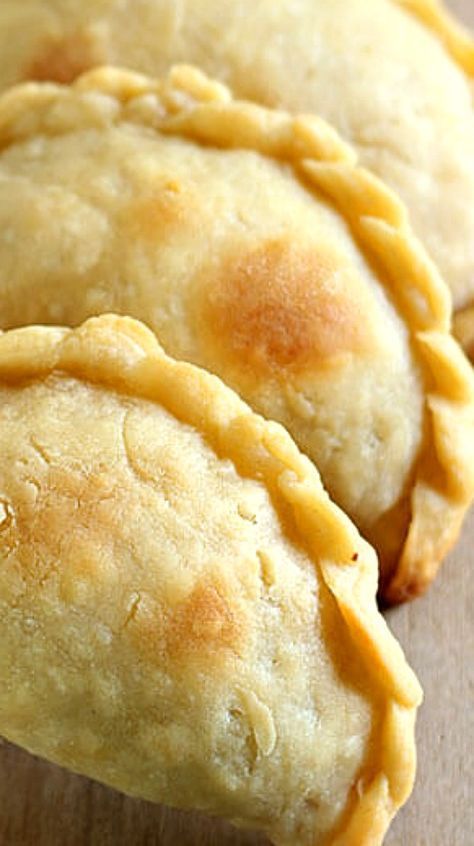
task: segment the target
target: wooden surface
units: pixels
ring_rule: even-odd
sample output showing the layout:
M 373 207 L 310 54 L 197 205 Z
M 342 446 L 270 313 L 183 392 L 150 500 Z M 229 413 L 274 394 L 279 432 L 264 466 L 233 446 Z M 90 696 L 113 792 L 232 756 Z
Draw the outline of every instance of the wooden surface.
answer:
M 404 647 L 424 686 L 425 700 L 418 723 L 419 770 L 414 794 L 395 822 L 386 840 L 386 846 L 474 846 L 474 512 L 468 521 L 459 545 L 446 563 L 436 584 L 425 598 L 389 614 L 389 621 Z M 37 760 L 5 743 L 0 746 L 0 846 L 264 846 L 264 839 L 238 832 L 195 816 L 178 813 L 126 798 L 115 792 Z M 451 6 L 474 26 L 474 0 L 452 0 Z

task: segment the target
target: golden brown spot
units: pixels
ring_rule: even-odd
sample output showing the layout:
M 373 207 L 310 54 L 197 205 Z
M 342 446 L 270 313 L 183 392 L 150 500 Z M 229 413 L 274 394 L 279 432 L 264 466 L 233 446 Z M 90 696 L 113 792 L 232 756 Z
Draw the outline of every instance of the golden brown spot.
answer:
M 188 658 L 195 660 L 215 659 L 228 653 L 239 651 L 242 644 L 244 627 L 241 614 L 235 605 L 231 606 L 224 593 L 223 589 L 208 581 L 200 581 L 186 598 L 176 604 L 166 603 L 161 595 L 150 596 L 146 594 L 141 597 L 127 623 L 127 631 L 134 642 L 136 649 L 150 662 L 161 662 L 166 659 L 184 661 Z
M 219 282 L 208 288 L 204 309 L 204 318 L 215 340 L 241 363 L 263 369 L 303 368 L 317 362 L 328 362 L 343 353 L 364 348 L 366 331 L 361 294 L 352 271 L 340 256 L 327 250 L 303 247 L 295 242 L 281 238 L 267 242 L 249 254 L 226 263 L 225 269 L 221 269 Z
M 185 192 L 182 186 L 178 181 L 169 179 L 159 182 L 155 185 L 152 193 L 148 196 L 132 200 L 126 207 L 124 211 L 124 222 L 129 232 L 134 238 L 138 237 L 151 242 L 155 245 L 165 229 L 183 225 L 188 217 L 191 204 L 189 192 Z
M 106 57 L 99 51 L 97 43 L 91 34 L 85 31 L 77 31 L 60 38 L 52 38 L 47 40 L 25 69 L 23 76 L 25 80 L 52 81 L 64 84 L 70 84 L 82 73 L 91 68 L 106 61 Z
M 217 653 L 224 649 L 235 651 L 240 640 L 241 632 L 241 627 L 237 618 L 236 610 L 231 606 L 221 590 L 212 584 L 198 583 L 188 598 L 174 609 L 169 620 L 167 632 L 167 644 L 169 653 L 173 656 L 185 653 Z
M 42 581 L 60 567 L 76 570 L 92 582 L 106 552 L 105 547 L 111 546 L 120 521 L 113 484 L 106 474 L 96 472 L 88 474 L 78 468 L 61 468 L 49 466 L 35 479 L 25 480 L 18 485 L 12 506 L 13 519 L 1 538 L 2 547 L 13 550 L 25 576 L 34 581 Z

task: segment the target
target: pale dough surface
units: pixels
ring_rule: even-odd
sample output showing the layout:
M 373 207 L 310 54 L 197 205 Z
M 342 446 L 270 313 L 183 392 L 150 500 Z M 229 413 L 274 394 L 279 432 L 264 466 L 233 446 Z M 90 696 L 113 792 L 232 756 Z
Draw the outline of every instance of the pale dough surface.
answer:
M 470 834 L 474 829 L 472 794 L 474 787 L 473 759 L 466 756 L 466 738 L 473 735 L 472 710 L 467 705 L 474 681 L 471 657 L 474 649 L 474 582 L 470 574 L 474 544 L 474 522 L 471 518 L 457 547 L 433 590 L 421 601 L 405 606 L 390 615 L 390 621 L 409 651 L 410 657 L 421 673 L 425 690 L 425 703 L 420 715 L 418 733 L 420 775 L 412 799 L 399 815 L 386 839 L 387 846 L 444 846 L 448 843 L 458 846 L 471 846 Z M 263 844 L 262 839 L 189 816 L 125 798 L 119 794 L 40 761 L 6 744 L 0 750 L 0 840 L 6 846 L 64 846 L 124 846 L 254 846 Z M 453 0 L 451 4 L 474 27 L 474 11 L 470 0 Z
M 179 0 L 2 0 L 0 7 L 0 87 L 25 78 L 52 79 L 67 82 L 92 65 L 109 63 L 118 64 L 159 76 L 175 62 L 192 62 L 232 87 L 237 95 L 297 112 L 315 112 L 332 122 L 357 148 L 363 164 L 388 181 L 407 203 L 416 229 L 437 262 L 451 288 L 457 308 L 468 306 L 474 296 L 474 117 L 472 103 L 472 75 L 474 71 L 474 45 L 468 49 L 469 71 L 451 56 L 436 33 L 392 0 Z
M 216 377 L 166 357 L 149 330 L 128 319 L 108 317 L 90 321 L 78 330 L 28 329 L 0 335 L 0 677 L 0 733 L 39 755 L 137 796 L 226 818 L 237 825 L 265 831 L 277 845 L 378 846 L 395 811 L 410 794 L 415 770 L 414 721 L 422 691 L 376 607 L 377 563 L 375 554 L 340 510 L 329 499 L 312 464 L 297 449 L 283 428 L 258 417 Z
M 7 92 L 0 102 L 0 314 L 4 328 L 30 323 L 77 324 L 90 315 L 112 310 L 144 320 L 157 333 L 168 352 L 217 373 L 262 415 L 282 423 L 320 470 L 328 491 L 376 547 L 380 557 L 383 594 L 393 603 L 423 592 L 455 539 L 474 490 L 474 376 L 450 334 L 450 302 L 447 287 L 410 228 L 405 209 L 385 185 L 357 165 L 354 153 L 323 120 L 270 110 L 233 99 L 228 89 L 188 67 L 179 67 L 160 81 L 116 69 L 100 69 L 84 75 L 71 87 L 32 82 Z

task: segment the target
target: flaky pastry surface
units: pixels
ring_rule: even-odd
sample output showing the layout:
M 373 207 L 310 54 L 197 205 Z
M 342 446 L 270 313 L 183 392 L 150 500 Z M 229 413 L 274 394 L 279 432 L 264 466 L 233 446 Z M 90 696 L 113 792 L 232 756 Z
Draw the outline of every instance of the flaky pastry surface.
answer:
M 376 546 L 381 559 L 384 596 L 393 603 L 423 591 L 455 538 L 473 494 L 473 375 L 449 334 L 449 292 L 409 228 L 403 208 L 385 187 L 356 164 L 354 154 L 320 118 L 291 116 L 233 100 L 228 90 L 186 66 L 160 82 L 126 72 L 103 68 L 85 75 L 72 87 L 30 84 L 5 94 L 0 104 L 0 311 L 5 328 L 28 323 L 76 324 L 92 314 L 113 310 L 145 320 L 158 334 L 168 352 L 214 371 L 261 413 L 284 424 L 318 468 L 331 495 Z
M 386 180 L 406 202 L 417 234 L 421 237 L 452 290 L 456 310 L 472 305 L 474 294 L 474 119 L 472 104 L 472 79 L 474 72 L 474 48 L 472 38 L 449 18 L 443 5 L 433 0 L 214 0 L 21 0 L 4 0 L 0 6 L 0 87 L 26 78 L 70 82 L 83 71 L 98 64 L 119 64 L 154 75 L 163 74 L 174 62 L 191 62 L 230 85 L 238 96 L 296 112 L 313 112 L 329 120 L 356 147 L 362 164 Z
M 76 330 L 31 327 L 0 334 L 0 733 L 34 752 L 134 795 L 223 816 L 236 823 L 264 830 L 276 844 L 380 844 L 389 821 L 411 789 L 415 763 L 413 727 L 421 689 L 376 607 L 377 564 L 375 555 L 343 513 L 329 499 L 312 464 L 297 449 L 283 428 L 260 418 L 214 375 L 167 357 L 151 333 L 135 321 L 110 316 L 91 320 Z

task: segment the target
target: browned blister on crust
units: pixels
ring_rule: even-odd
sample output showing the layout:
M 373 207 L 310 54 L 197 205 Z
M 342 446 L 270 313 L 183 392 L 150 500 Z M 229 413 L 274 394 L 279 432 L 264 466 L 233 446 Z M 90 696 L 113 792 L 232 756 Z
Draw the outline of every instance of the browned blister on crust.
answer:
M 448 290 L 410 228 L 404 207 L 382 183 L 358 166 L 354 154 L 325 122 L 312 116 L 295 117 L 234 100 L 227 89 L 195 70 L 181 66 L 160 83 L 125 71 L 101 69 L 82 76 L 74 86 L 26 85 L 6 94 L 0 104 L 0 195 L 0 225 L 8 235 L 0 243 L 0 308 L 6 328 L 25 322 L 76 324 L 92 314 L 112 309 L 145 320 L 158 334 L 168 352 L 216 372 L 259 412 L 282 423 L 317 466 L 332 497 L 348 513 L 379 553 L 384 598 L 393 603 L 423 592 L 455 538 L 474 491 L 474 470 L 469 459 L 473 430 L 473 377 L 459 348 L 449 339 L 450 307 Z
M 258 416 L 214 375 L 168 357 L 145 326 L 126 318 L 102 316 L 74 330 L 32 327 L 0 334 L 0 678 L 0 733 L 35 753 L 136 796 L 222 816 L 236 824 L 263 830 L 275 844 L 379 846 L 392 817 L 411 791 L 415 767 L 414 722 L 422 691 L 376 606 L 377 562 L 373 551 L 324 491 L 315 467 L 299 451 L 283 428 Z
M 310 251 L 295 238 L 282 236 L 265 242 L 247 255 L 231 252 L 225 264 L 220 266 L 218 276 L 209 279 L 208 289 L 203 292 L 203 321 L 208 324 L 212 338 L 224 355 L 229 355 L 264 374 L 277 370 L 297 371 L 314 368 L 337 360 L 340 355 L 369 350 L 373 339 L 364 323 L 364 292 L 357 289 L 357 276 L 351 285 L 351 277 L 355 275 L 351 267 L 344 268 L 344 259 L 320 248 Z

